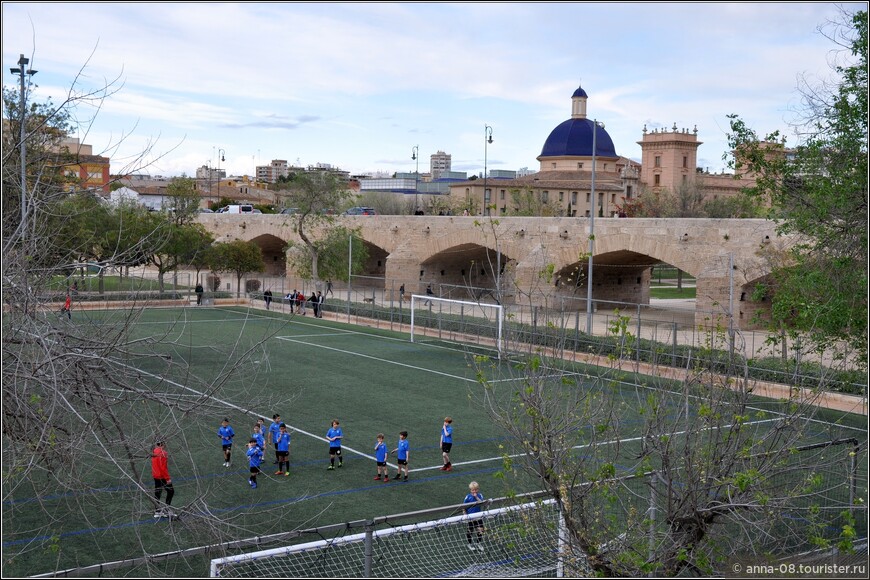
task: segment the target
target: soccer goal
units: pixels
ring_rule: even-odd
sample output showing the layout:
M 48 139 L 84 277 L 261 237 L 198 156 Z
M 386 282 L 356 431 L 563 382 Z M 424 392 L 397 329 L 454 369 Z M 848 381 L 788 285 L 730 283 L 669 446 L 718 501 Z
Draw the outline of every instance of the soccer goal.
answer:
M 554 500 L 549 500 L 487 510 L 469 515 L 459 515 L 431 521 L 376 530 L 374 522 L 366 526 L 366 532 L 274 549 L 215 559 L 211 561 L 210 576 L 215 577 L 326 577 L 337 578 L 362 577 L 393 577 L 400 572 L 403 577 L 444 577 L 461 576 L 498 578 L 562 576 L 563 532 L 559 512 Z
M 466 344 L 475 343 L 490 349 L 494 348 L 501 359 L 503 348 L 503 334 L 504 310 L 502 305 L 449 299 L 416 294 L 411 296 L 410 309 L 410 342 L 419 342 L 423 340 L 444 340 Z

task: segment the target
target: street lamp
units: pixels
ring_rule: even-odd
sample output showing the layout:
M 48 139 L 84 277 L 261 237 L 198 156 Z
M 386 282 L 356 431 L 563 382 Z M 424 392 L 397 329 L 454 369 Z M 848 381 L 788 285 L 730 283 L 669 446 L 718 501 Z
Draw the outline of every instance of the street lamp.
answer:
M 218 166 L 217 170 L 218 186 L 218 199 L 220 199 L 220 190 L 221 180 L 220 165 L 221 161 L 226 161 L 224 156 L 225 152 L 222 148 L 218 148 Z
M 604 128 L 604 123 L 599 124 L 598 120 L 593 120 L 592 159 L 591 188 L 591 193 L 590 204 L 591 206 L 590 215 L 589 253 L 588 264 L 587 289 L 587 320 L 586 333 L 592 335 L 592 282 L 593 264 L 594 244 L 595 240 L 594 231 L 595 205 L 595 185 L 596 163 L 596 155 L 597 143 L 596 139 L 598 127 Z
M 484 178 L 484 207 L 485 215 L 490 215 L 489 204 L 489 197 L 487 191 L 487 162 L 488 144 L 492 144 L 492 127 L 485 124 L 485 155 Z
M 412 160 L 416 160 L 415 185 L 415 204 L 414 213 L 416 214 L 418 207 L 418 195 L 419 163 L 419 154 L 418 156 L 419 146 L 415 145 L 412 149 Z
M 30 61 L 21 53 L 18 63 L 19 67 L 11 68 L 10 73 L 20 75 L 20 94 L 19 99 L 20 121 L 20 163 L 21 197 L 21 226 L 22 238 L 26 237 L 26 188 L 26 119 L 25 74 L 32 77 L 37 71 L 25 68 Z

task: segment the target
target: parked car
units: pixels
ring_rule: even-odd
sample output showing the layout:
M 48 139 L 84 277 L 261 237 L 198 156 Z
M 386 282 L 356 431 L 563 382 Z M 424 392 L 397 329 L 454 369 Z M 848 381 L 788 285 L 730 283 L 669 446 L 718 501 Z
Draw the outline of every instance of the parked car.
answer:
M 299 212 L 299 209 L 295 207 L 290 207 L 292 208 L 285 208 L 280 212 L 281 214 L 290 215 L 294 214 Z
M 217 213 L 230 213 L 235 214 L 252 213 L 256 213 L 252 205 L 250 204 L 242 204 L 238 205 L 229 205 L 222 208 Z
M 353 207 L 343 212 L 343 215 L 378 215 L 377 211 L 373 208 L 369 207 L 356 206 L 358 207 Z
M 199 213 L 215 213 L 212 209 L 206 208 L 199 208 Z

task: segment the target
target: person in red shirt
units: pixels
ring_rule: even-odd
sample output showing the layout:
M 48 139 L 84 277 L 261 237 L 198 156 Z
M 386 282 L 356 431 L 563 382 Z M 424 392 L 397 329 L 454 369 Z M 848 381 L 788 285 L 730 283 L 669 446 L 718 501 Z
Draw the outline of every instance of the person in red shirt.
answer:
M 152 472 L 152 476 L 154 480 L 155 494 L 155 498 L 160 502 L 163 490 L 166 489 L 166 507 L 160 507 L 155 511 L 154 518 L 169 517 L 173 516 L 170 508 L 171 502 L 174 494 L 174 490 L 168 468 L 168 455 L 163 441 L 158 441 L 155 446 L 151 454 Z
M 65 301 L 63 306 L 61 310 L 61 314 L 66 313 L 71 321 L 71 297 L 69 293 L 67 293 Z

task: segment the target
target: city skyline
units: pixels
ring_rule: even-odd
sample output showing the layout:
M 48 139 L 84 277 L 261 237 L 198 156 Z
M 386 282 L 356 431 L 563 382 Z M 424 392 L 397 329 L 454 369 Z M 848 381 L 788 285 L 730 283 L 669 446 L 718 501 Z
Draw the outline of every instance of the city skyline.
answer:
M 279 158 L 304 166 L 325 163 L 352 173 L 413 172 L 412 148 L 418 146 L 421 172 L 428 171 L 430 156 L 440 150 L 451 155 L 453 170 L 475 175 L 484 170 L 484 125 L 493 127 L 493 143 L 487 146 L 487 169 L 538 169 L 537 155 L 551 130 L 570 116 L 570 96 L 579 85 L 589 93 L 588 116 L 604 122 L 619 154 L 639 161 L 642 129 L 699 128 L 699 166 L 718 172 L 723 169 L 729 113 L 737 113 L 761 135 L 778 129 L 796 143 L 788 124 L 800 106 L 799 76 L 820 82 L 830 77 L 834 43 L 816 30 L 829 20 L 838 21 L 839 9 L 832 3 L 710 4 L 495 3 L 227 4 L 61 3 L 8 2 L 3 4 L 4 88 L 17 88 L 17 77 L 8 73 L 23 53 L 34 70 L 32 100 L 62 102 L 70 88 L 85 94 L 117 79 L 100 109 L 88 104 L 75 108 L 79 139 L 111 159 L 111 173 L 192 174 L 206 163 L 216 168 L 220 149 L 225 153 L 219 166 L 230 175 L 253 174 L 255 167 Z M 153 148 L 143 167 L 135 159 L 151 144 Z

